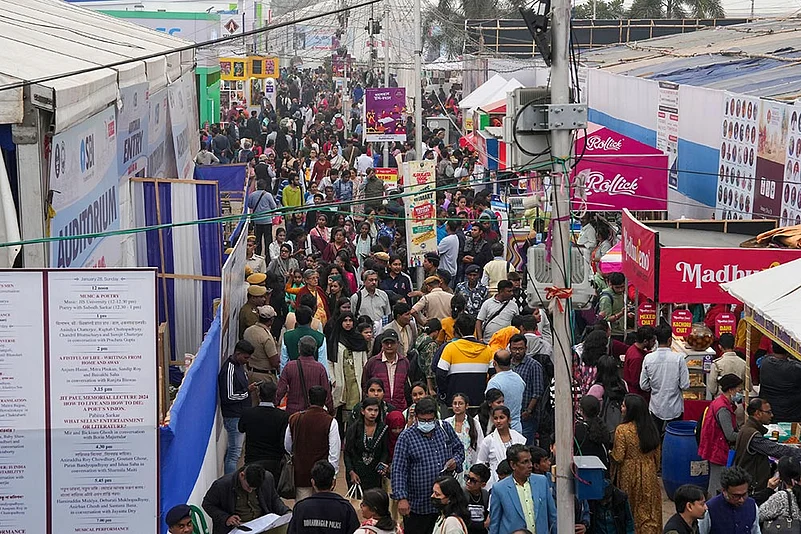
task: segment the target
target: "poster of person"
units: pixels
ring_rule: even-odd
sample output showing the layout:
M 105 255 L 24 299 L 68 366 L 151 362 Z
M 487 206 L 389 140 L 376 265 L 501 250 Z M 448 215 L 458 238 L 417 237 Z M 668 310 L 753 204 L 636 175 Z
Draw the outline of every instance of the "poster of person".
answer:
M 233 64 L 233 76 L 236 78 L 245 78 L 245 61 L 234 61 Z
M 789 108 L 790 117 L 787 135 L 786 154 L 786 161 L 784 171 L 784 184 L 782 194 L 781 225 L 801 225 L 801 109 L 794 106 Z
M 759 99 L 730 93 L 726 93 L 723 100 L 724 107 L 719 158 L 719 175 L 716 196 L 716 218 L 724 220 L 751 218 L 754 203 L 756 166 L 757 162 L 757 145 L 759 117 Z
M 790 106 L 780 102 L 761 100 L 757 141 L 757 156 L 754 206 L 753 213 L 755 217 L 772 218 L 777 219 L 781 217 L 784 175 L 787 145 L 789 110 Z M 736 114 L 738 102 L 734 101 L 734 109 Z
M 365 127 L 363 133 L 365 142 L 400 141 L 406 141 L 406 132 L 404 118 L 406 97 L 404 88 L 368 88 L 365 93 L 364 122 Z

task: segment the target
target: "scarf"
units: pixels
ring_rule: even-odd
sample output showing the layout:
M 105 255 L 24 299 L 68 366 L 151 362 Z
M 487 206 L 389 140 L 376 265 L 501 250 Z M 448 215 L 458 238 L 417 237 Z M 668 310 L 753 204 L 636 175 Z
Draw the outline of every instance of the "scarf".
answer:
M 340 343 L 348 350 L 355 352 L 367 351 L 367 343 L 363 336 L 356 330 L 356 321 L 354 315 L 347 311 L 338 318 L 327 343 L 328 356 L 328 360 L 335 363 L 338 361 L 338 347 Z M 350 318 L 354 324 L 352 330 L 346 330 L 341 326 L 346 318 Z

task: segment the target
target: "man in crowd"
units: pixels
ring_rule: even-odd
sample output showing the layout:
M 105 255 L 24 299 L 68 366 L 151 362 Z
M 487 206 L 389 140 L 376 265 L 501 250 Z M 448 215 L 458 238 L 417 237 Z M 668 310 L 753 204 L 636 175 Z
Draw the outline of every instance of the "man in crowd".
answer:
M 655 336 L 653 327 L 645 325 L 638 328 L 635 335 L 635 343 L 629 347 L 626 353 L 623 368 L 623 378 L 628 388 L 629 393 L 633 393 L 642 396 L 647 402 L 650 398 L 650 394 L 640 388 L 640 378 L 645 357 L 651 351 L 655 344 Z
M 521 413 L 522 433 L 526 438 L 526 445 L 534 445 L 535 437 L 538 429 L 539 417 L 538 403 L 545 390 L 543 367 L 538 361 L 527 355 L 527 340 L 523 334 L 517 334 L 510 339 L 509 350 L 511 354 L 513 370 L 523 381 L 525 385 L 522 398 Z M 509 406 L 509 401 L 504 390 L 496 385 L 504 394 L 504 404 Z
M 213 532 L 225 534 L 243 524 L 268 514 L 283 515 L 291 511 L 280 498 L 275 489 L 275 483 L 272 475 L 258 464 L 245 466 L 216 480 L 207 491 L 203 499 L 202 507 L 211 518 L 213 523 Z
M 442 239 L 438 245 L 438 251 L 441 266 L 450 274 L 452 282 L 456 280 L 457 270 L 457 263 L 460 247 L 460 242 L 457 233 L 459 229 L 459 221 L 449 220 L 446 224 L 446 236 Z
M 303 336 L 298 343 L 298 349 L 299 355 L 298 359 L 290 361 L 282 371 L 279 379 L 276 398 L 280 402 L 287 394 L 286 411 L 291 414 L 307 409 L 311 401 L 307 392 L 314 386 L 320 386 L 328 394 L 323 403 L 328 409 L 329 413 L 333 413 L 333 403 L 326 366 L 320 363 L 314 359 L 318 351 L 316 341 L 312 336 Z
M 698 521 L 703 518 L 707 510 L 705 492 L 697 486 L 690 484 L 686 484 L 679 487 L 676 491 L 673 498 L 676 510 L 676 513 L 669 519 L 664 528 L 663 534 L 698 534 Z
M 349 501 L 335 492 L 336 473 L 334 468 L 328 460 L 319 460 L 312 466 L 310 474 L 313 493 L 295 505 L 292 518 L 286 534 L 352 534 L 360 525 L 358 517 L 354 508 Z
M 218 375 L 218 389 L 224 426 L 228 435 L 228 444 L 224 461 L 224 473 L 229 474 L 234 472 L 241 455 L 244 436 L 238 429 L 239 420 L 244 410 L 252 404 L 249 398 L 250 391 L 257 390 L 257 385 L 249 383 L 246 369 L 245 367 L 254 351 L 253 345 L 247 341 L 241 339 L 236 345 L 233 353 L 224 363 Z
M 280 365 L 280 360 L 276 343 L 271 331 L 272 326 L 276 313 L 271 305 L 257 307 L 258 323 L 247 328 L 244 333 L 243 338 L 254 346 L 254 352 L 248 362 L 248 373 L 250 382 L 270 381 L 277 382 L 277 371 Z M 254 405 L 258 403 L 258 396 L 253 394 Z
M 707 391 L 709 398 L 714 399 L 721 391 L 719 384 L 720 378 L 727 374 L 733 374 L 739 377 L 744 382 L 748 371 L 744 359 L 734 352 L 735 340 L 734 335 L 727 333 L 723 333 L 719 339 L 719 344 L 723 352 L 722 356 L 713 361 L 709 374 L 707 376 Z
M 386 292 L 378 288 L 379 277 L 375 270 L 365 270 L 362 274 L 362 278 L 365 286 L 351 297 L 351 308 L 356 317 L 364 315 L 369 316 L 374 322 L 381 321 L 391 313 L 391 307 L 388 296 Z
M 412 308 L 412 312 L 418 324 L 425 324 L 430 318 L 436 318 L 441 321 L 447 317 L 450 317 L 451 309 L 451 302 L 453 295 L 448 293 L 443 290 L 441 280 L 438 276 L 430 276 L 424 280 L 424 284 L 430 289 L 428 293 L 424 294 L 421 298 Z
M 276 482 L 280 477 L 280 464 L 285 452 L 283 441 L 288 422 L 289 415 L 286 411 L 275 407 L 275 398 L 278 386 L 273 382 L 267 381 L 259 384 L 259 404 L 244 410 L 238 422 L 238 430 L 245 435 L 245 464 L 259 464 L 272 474 Z
M 334 470 L 338 471 L 341 442 L 338 424 L 331 411 L 326 412 L 323 407 L 326 403 L 330 406 L 331 398 L 330 391 L 319 385 L 311 386 L 307 393 L 310 405 L 307 410 L 290 415 L 284 441 L 285 450 L 293 454 L 294 477 L 296 489 L 295 501 L 300 501 L 312 495 L 313 489 L 311 478 L 311 471 L 315 463 L 322 460 L 328 462 Z
M 801 421 L 801 374 L 801 362 L 791 357 L 782 346 L 774 342 L 772 346 L 772 354 L 763 358 L 760 368 L 760 395 L 765 401 L 769 402 L 773 410 L 773 422 L 794 422 Z
M 684 408 L 683 390 L 689 389 L 689 371 L 683 354 L 676 353 L 671 350 L 673 335 L 671 327 L 666 324 L 661 324 L 655 328 L 655 334 L 658 345 L 657 350 L 647 355 L 644 360 L 640 380 L 640 388 L 651 393 L 649 410 L 661 435 L 664 435 L 666 425 L 670 422 L 681 419 Z
M 477 337 L 487 343 L 491 340 L 492 336 L 500 329 L 510 325 L 513 318 L 520 313 L 516 303 L 513 300 L 512 283 L 507 280 L 498 281 L 497 294 L 492 298 L 483 303 L 479 312 L 475 326 L 476 333 Z
M 707 502 L 707 512 L 699 522 L 698 534 L 731 534 L 737 532 L 745 532 L 756 534 L 760 532 L 758 512 L 758 507 L 754 499 L 749 496 L 749 489 L 751 478 L 748 472 L 738 467 L 724 469 L 720 478 L 722 493 L 715 496 Z
M 491 244 L 485 239 L 484 230 L 480 224 L 474 224 L 470 230 L 470 238 L 466 243 L 462 262 L 467 265 L 474 264 L 481 269 L 492 259 Z
M 256 248 L 256 254 L 261 255 L 263 250 L 266 254 L 273 237 L 272 232 L 272 219 L 275 214 L 277 207 L 275 200 L 270 190 L 272 185 L 266 181 L 257 182 L 257 189 L 248 195 L 247 201 L 247 205 L 252 214 L 252 221 L 255 226 Z
M 313 310 L 307 306 L 301 305 L 295 313 L 295 328 L 284 333 L 280 358 L 281 373 L 289 362 L 297 359 L 299 355 L 299 343 L 302 338 L 311 337 L 314 341 L 317 348 L 316 353 L 317 361 L 327 369 L 327 346 L 325 336 L 320 332 L 312 328 L 311 324 L 313 316 Z
M 466 267 L 465 272 L 466 280 L 458 284 L 455 292 L 465 297 L 467 304 L 465 312 L 473 316 L 477 315 L 484 301 L 488 299 L 488 288 L 480 282 L 480 274 L 481 268 L 477 265 L 472 264 Z
M 165 521 L 168 528 L 168 534 L 192 534 L 194 527 L 191 517 L 191 507 L 185 504 L 180 504 L 170 509 L 165 516 Z
M 452 427 L 437 420 L 437 409 L 435 401 L 427 396 L 416 403 L 416 423 L 398 436 L 393 459 L 391 475 L 392 498 L 398 501 L 398 511 L 404 518 L 404 531 L 410 533 L 431 534 L 439 514 L 436 508 L 432 505 L 430 497 L 434 481 L 443 474 L 455 474 L 461 471 L 464 460 L 464 447 Z
M 504 249 L 504 244 L 497 242 L 492 244 L 490 248 L 493 259 L 484 265 L 481 283 L 488 287 L 490 297 L 493 296 L 498 292 L 498 283 L 502 280 L 507 280 L 508 273 L 514 271 L 514 267 L 503 257 Z
M 513 532 L 519 529 L 527 529 L 531 532 L 547 533 L 556 528 L 556 506 L 546 478 L 542 475 L 532 474 L 532 463 L 531 454 L 525 445 L 515 444 L 507 449 L 507 460 L 512 470 L 512 475 L 494 484 L 490 506 L 490 534 L 504 534 Z
M 238 315 L 239 319 L 239 338 L 242 338 L 245 330 L 249 327 L 258 323 L 258 315 L 257 308 L 266 305 L 269 297 L 267 287 L 260 285 L 250 285 L 247 292 L 248 295 L 246 303 L 241 307 Z
M 611 327 L 611 337 L 616 340 L 623 342 L 625 337 L 624 324 L 625 306 L 624 293 L 626 288 L 625 277 L 621 272 L 612 272 L 608 277 L 609 287 L 601 292 L 598 305 L 599 311 L 599 317 L 607 320 Z
M 454 325 L 455 339 L 445 345 L 436 364 L 436 376 L 440 400 L 450 406 L 454 393 L 465 393 L 469 398 L 472 406 L 478 406 L 483 402 L 488 370 L 494 354 L 490 348 L 475 337 L 474 332 L 475 321 L 472 315 L 462 313 L 457 316 Z
M 410 371 L 410 363 L 404 354 L 398 354 L 399 336 L 396 330 L 388 330 L 381 335 L 381 352 L 372 357 L 365 363 L 362 373 L 362 384 L 366 384 L 370 379 L 377 378 L 384 384 L 388 402 L 401 411 L 407 407 L 404 386 Z
M 413 348 L 418 335 L 416 324 L 412 319 L 411 308 L 406 302 L 398 302 L 393 308 L 393 314 L 394 320 L 384 327 L 384 331 L 393 330 L 398 333 L 399 341 L 398 353 L 406 357 L 412 348 Z
M 511 427 L 516 431 L 522 433 L 523 429 L 521 422 L 521 414 L 526 384 L 520 375 L 511 369 L 512 363 L 512 357 L 510 351 L 505 349 L 501 349 L 496 352 L 493 359 L 495 369 L 495 373 L 488 381 L 485 391 L 494 388 L 500 390 L 504 396 L 504 405 L 509 408 L 511 415 Z M 526 404 L 527 408 L 531 399 L 527 399 Z

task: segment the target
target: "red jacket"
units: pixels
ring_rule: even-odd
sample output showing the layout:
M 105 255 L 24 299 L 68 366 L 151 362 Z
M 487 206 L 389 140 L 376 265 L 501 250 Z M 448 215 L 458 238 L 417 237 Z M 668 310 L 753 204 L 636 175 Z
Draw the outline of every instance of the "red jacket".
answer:
M 398 410 L 403 410 L 407 408 L 407 404 L 404 389 L 405 384 L 409 371 L 409 361 L 406 357 L 399 354 L 396 356 L 397 362 L 391 396 L 390 390 L 387 366 L 382 360 L 383 352 L 379 352 L 378 354 L 370 358 L 366 363 L 363 370 L 362 383 L 364 386 L 368 380 L 372 378 L 377 378 L 381 379 L 384 385 L 385 401 L 391 404 Z
M 626 350 L 623 371 L 623 378 L 627 385 L 629 393 L 637 394 L 644 398 L 646 401 L 650 401 L 650 392 L 645 391 L 640 388 L 640 377 L 646 353 L 639 348 L 635 343 Z
M 714 400 L 710 404 L 704 416 L 701 430 L 700 443 L 698 449 L 699 456 L 703 459 L 707 460 L 713 464 L 725 466 L 727 464 L 730 447 L 721 427 L 717 420 L 716 414 L 721 410 L 725 410 L 730 414 L 733 429 L 737 427 L 735 417 L 734 408 L 730 400 L 725 395 L 720 395 Z

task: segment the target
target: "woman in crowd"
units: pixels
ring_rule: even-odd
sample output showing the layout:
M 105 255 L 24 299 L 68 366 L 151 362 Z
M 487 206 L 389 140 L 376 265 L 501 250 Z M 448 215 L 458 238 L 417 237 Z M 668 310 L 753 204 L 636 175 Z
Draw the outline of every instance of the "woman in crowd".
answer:
M 314 296 L 317 302 L 314 318 L 318 319 L 324 325 L 331 316 L 328 305 L 328 301 L 323 289 L 319 285 L 319 275 L 317 271 L 313 269 L 307 269 L 304 272 L 304 286 L 297 291 L 298 298 L 306 293 Z M 290 293 L 290 288 L 287 286 L 287 292 Z
M 377 398 L 379 401 L 379 419 L 385 422 L 387 414 L 397 410 L 397 408 L 384 400 L 385 396 L 383 381 L 378 378 L 370 378 L 362 385 L 365 390 L 365 400 L 368 398 Z M 361 416 L 362 401 L 352 407 L 351 422 L 358 420 Z M 399 411 L 402 417 L 404 415 Z
M 385 423 L 378 419 L 380 401 L 376 398 L 366 398 L 362 403 L 361 411 L 362 417 L 348 428 L 345 439 L 344 460 L 349 485 L 358 484 L 364 490 L 382 487 L 384 477 L 389 474 L 388 428 Z
M 419 367 L 426 377 L 426 383 L 429 396 L 436 396 L 435 383 L 435 374 L 432 368 L 433 357 L 438 347 L 436 340 L 441 329 L 441 324 L 438 318 L 431 318 L 427 322 L 420 330 L 420 332 L 414 345 L 414 349 L 417 350 L 418 356 L 417 362 Z
M 363 315 L 357 318 L 357 329 L 362 335 L 367 343 L 368 349 L 367 353 L 372 354 L 374 339 L 374 324 L 371 318 Z
M 344 305 L 344 301 L 350 303 L 349 294 L 345 292 L 345 283 L 342 277 L 338 275 L 328 276 L 328 285 L 327 298 L 329 303 L 329 307 L 332 311 L 332 320 L 335 320 L 338 314 L 339 306 Z M 347 311 L 351 311 L 349 307 Z
M 478 451 L 479 446 L 484 438 L 484 436 L 477 416 L 472 418 L 467 413 L 467 408 L 469 405 L 469 399 L 465 393 L 454 393 L 452 400 L 451 408 L 454 415 L 444 420 L 451 425 L 462 443 L 465 451 L 465 458 L 462 471 L 456 478 L 462 484 L 466 475 L 475 461 Z
M 600 416 L 601 404 L 595 396 L 587 395 L 580 400 L 580 418 L 576 421 L 574 429 L 574 454 L 585 456 L 597 456 L 608 468 L 609 464 L 608 453 L 612 446 L 612 441 L 609 430 Z
M 613 437 L 617 426 L 620 422 L 622 414 L 620 412 L 623 400 L 628 391 L 627 385 L 620 375 L 618 362 L 613 356 L 604 355 L 597 362 L 595 383 L 589 389 L 587 394 L 593 396 L 599 400 L 601 413 L 610 433 L 610 437 Z
M 329 368 L 329 375 L 333 384 L 332 391 L 333 404 L 336 409 L 343 409 L 342 421 L 350 420 L 350 414 L 346 413 L 348 408 L 358 404 L 361 398 L 361 372 L 367 360 L 367 344 L 363 337 L 357 330 L 353 314 L 348 311 L 341 314 L 336 320 L 328 323 L 335 323 L 327 338 L 327 344 Z
M 649 413 L 646 401 L 637 394 L 628 394 L 624 399 L 622 410 L 623 420 L 616 430 L 613 448 L 610 455 L 614 463 L 613 468 L 615 485 L 628 495 L 635 521 L 637 534 L 659 534 L 662 529 L 662 510 L 661 491 L 657 473 L 660 462 L 660 438 L 659 433 Z
M 492 413 L 494 408 L 504 405 L 504 397 L 502 391 L 496 388 L 491 388 L 485 392 L 485 400 L 479 407 L 479 412 L 477 416 L 480 424 L 480 428 L 485 436 L 489 435 L 495 428 Z
M 415 404 L 428 395 L 426 383 L 420 382 L 414 382 L 411 387 L 410 393 L 412 404 L 407 409 L 403 411 L 403 414 L 406 419 L 407 428 L 412 426 L 416 423 L 415 410 Z
M 575 346 L 573 353 L 574 410 L 577 411 L 580 398 L 588 393 L 591 386 L 595 383 L 597 374 L 597 364 L 601 357 L 607 354 L 608 340 L 606 334 L 600 331 L 592 331 L 586 337 L 582 343 Z
M 353 252 L 349 249 L 345 250 L 341 250 L 335 255 L 334 264 L 338 269 L 341 275 L 346 281 L 350 294 L 357 293 L 359 285 L 356 278 L 356 272 L 352 264 L 351 259 L 353 256 Z
M 353 534 L 403 534 L 403 530 L 400 526 L 391 516 L 389 508 L 390 504 L 390 500 L 388 494 L 382 489 L 378 488 L 374 488 L 365 491 L 360 506 L 361 515 L 365 518 L 361 528 L 357 529 Z
M 797 458 L 790 456 L 785 456 L 778 461 L 778 473 L 780 481 L 780 488 L 759 507 L 759 520 L 761 524 L 781 518 L 786 518 L 793 521 L 801 521 L 801 464 Z
M 348 254 L 348 257 L 352 257 L 354 253 L 350 244 L 347 240 L 347 235 L 343 227 L 336 227 L 331 232 L 331 241 L 323 252 L 322 255 L 322 259 L 327 262 L 332 263 L 337 256 L 339 252 L 344 251 Z
M 299 266 L 297 260 L 291 256 L 292 252 L 292 244 L 284 242 L 279 248 L 279 257 L 271 260 L 267 268 L 267 272 L 276 274 L 282 277 L 285 284 L 289 282 L 294 271 L 299 270 Z
M 287 230 L 284 228 L 278 228 L 275 233 L 275 240 L 271 242 L 268 248 L 269 252 L 269 256 L 268 260 L 271 261 L 277 259 L 280 255 L 280 251 L 281 247 L 287 240 Z M 290 253 L 291 255 L 291 248 Z
M 467 525 L 471 520 L 464 491 L 457 480 L 449 476 L 438 477 L 434 484 L 431 499 L 432 504 L 440 513 L 432 531 L 436 534 L 467 534 Z
M 488 482 L 486 487 L 489 491 L 497 478 L 496 470 L 501 461 L 506 460 L 506 451 L 508 447 L 514 444 L 526 444 L 526 438 L 521 434 L 511 428 L 511 414 L 509 408 L 505 406 L 498 406 L 492 409 L 492 414 L 495 430 L 493 431 L 482 440 L 474 463 L 482 463 L 488 466 L 492 474 L 492 476 Z
M 452 298 L 450 303 L 451 311 L 450 317 L 442 319 L 441 324 L 442 328 L 437 339 L 437 341 L 440 345 L 455 338 L 454 325 L 456 317 L 465 311 L 467 304 L 466 298 L 461 294 L 455 294 Z

